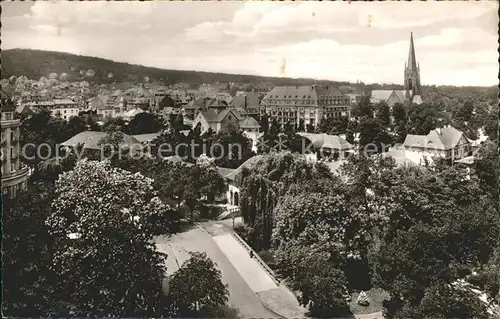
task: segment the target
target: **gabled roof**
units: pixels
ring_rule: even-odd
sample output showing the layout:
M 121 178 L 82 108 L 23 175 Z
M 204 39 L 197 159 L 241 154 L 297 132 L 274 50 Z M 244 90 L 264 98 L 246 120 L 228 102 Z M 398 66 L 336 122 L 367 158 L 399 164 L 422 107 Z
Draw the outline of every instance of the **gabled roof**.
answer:
M 462 131 L 456 129 L 450 126 L 450 127 L 439 128 L 431 131 L 426 135 L 414 135 L 408 134 L 403 145 L 406 147 L 414 147 L 436 149 L 443 150 L 447 150 L 455 148 L 463 135 L 467 140 L 468 142 L 472 142 L 468 138 L 464 136 Z
M 227 176 L 236 170 L 231 168 L 217 167 L 218 172 L 222 177 L 226 177 Z
M 394 90 L 394 94 L 397 96 L 400 101 L 400 103 L 404 103 L 406 98 L 405 95 L 406 92 L 403 90 Z
M 35 114 L 32 109 L 28 106 L 26 105 L 21 105 L 16 108 L 16 113 L 24 115 L 31 115 Z
M 188 104 L 183 107 L 186 109 L 193 109 L 195 110 L 201 108 L 205 110 L 206 108 L 207 101 L 211 100 L 208 98 L 198 98 L 198 99 L 190 101 Z
M 227 115 L 228 117 L 228 114 L 232 114 L 239 122 L 241 120 L 241 116 L 233 109 L 227 109 L 223 110 L 218 113 L 217 112 L 216 122 L 222 122 Z
M 281 86 L 273 88 L 265 97 L 265 99 L 299 99 L 301 100 L 306 99 L 313 100 L 317 100 L 317 96 L 315 86 L 311 85 L 306 86 Z
M 257 121 L 252 117 L 247 117 L 242 120 L 241 120 L 239 125 L 241 129 L 248 128 L 259 128 L 261 127 Z
M 260 103 L 258 94 L 254 92 L 247 92 L 249 93 L 244 93 L 240 95 L 235 96 L 230 103 L 230 105 L 236 108 L 258 108 Z M 245 100 L 246 98 L 246 102 L 245 104 Z
M 203 116 L 208 123 L 216 122 L 217 120 L 217 113 L 212 109 L 206 111 L 200 112 L 201 116 Z
M 53 99 L 54 105 L 76 105 L 77 103 L 72 100 L 68 99 Z
M 394 91 L 395 90 L 373 90 L 371 94 L 371 99 L 376 100 L 382 100 L 387 101 Z
M 371 93 L 371 97 L 370 101 L 373 103 L 377 103 L 381 101 L 389 102 L 387 101 L 392 97 L 394 97 L 398 99 L 400 103 L 404 103 L 406 98 L 405 97 L 405 91 L 403 90 L 373 90 Z
M 316 148 L 325 148 L 337 150 L 349 150 L 355 147 L 344 139 L 337 135 L 331 135 L 324 133 L 320 134 L 310 133 L 304 133 L 300 132 L 297 134 L 310 140 Z
M 83 144 L 85 149 L 95 149 L 99 150 L 102 148 L 98 145 L 102 138 L 108 134 L 106 132 L 94 131 L 85 131 L 80 133 L 79 133 L 74 136 L 68 140 L 62 143 L 61 145 L 66 146 L 75 147 L 80 144 Z M 133 145 L 141 143 L 137 139 L 127 134 L 123 134 L 123 138 L 124 140 L 121 144 L 121 146 L 128 146 L 129 148 Z
M 132 117 L 136 116 L 136 115 L 144 112 L 145 111 L 140 108 L 137 108 L 130 110 L 125 113 L 124 116 L 127 117 Z
M 316 92 L 319 99 L 323 96 L 340 96 L 344 94 L 344 92 L 337 87 L 333 86 L 320 86 L 316 87 Z
M 225 178 L 232 181 L 236 181 L 236 179 L 242 172 L 244 168 L 249 169 L 251 169 L 257 162 L 263 158 L 263 156 L 261 155 L 257 155 L 250 158 L 242 164 L 239 167 L 229 174 L 225 176 Z
M 158 133 L 154 133 L 144 134 L 133 135 L 133 137 L 137 139 L 138 141 L 142 143 L 146 142 L 150 142 L 155 139 L 160 135 L 159 131 Z

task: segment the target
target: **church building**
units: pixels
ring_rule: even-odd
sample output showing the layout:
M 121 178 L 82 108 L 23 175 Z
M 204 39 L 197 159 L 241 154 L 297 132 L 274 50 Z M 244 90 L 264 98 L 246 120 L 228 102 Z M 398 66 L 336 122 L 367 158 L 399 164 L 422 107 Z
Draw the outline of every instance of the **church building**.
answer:
M 371 96 L 371 102 L 375 104 L 384 101 L 391 107 L 397 103 L 403 104 L 407 103 L 422 104 L 421 92 L 420 71 L 419 64 L 416 59 L 415 49 L 414 45 L 413 34 L 411 32 L 409 53 L 408 60 L 405 64 L 404 75 L 404 90 L 373 90 Z

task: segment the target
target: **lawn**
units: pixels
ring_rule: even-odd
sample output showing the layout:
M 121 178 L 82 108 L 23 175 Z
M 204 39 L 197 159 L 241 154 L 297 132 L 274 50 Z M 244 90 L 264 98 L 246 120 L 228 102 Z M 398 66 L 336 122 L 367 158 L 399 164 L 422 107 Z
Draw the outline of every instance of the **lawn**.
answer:
M 349 304 L 350 309 L 353 314 L 366 314 L 378 312 L 382 310 L 382 301 L 389 298 L 389 294 L 383 290 L 379 288 L 373 288 L 365 292 L 370 300 L 370 305 L 365 307 L 361 306 L 356 303 L 357 297 L 358 299 L 359 292 L 353 293 L 351 302 Z

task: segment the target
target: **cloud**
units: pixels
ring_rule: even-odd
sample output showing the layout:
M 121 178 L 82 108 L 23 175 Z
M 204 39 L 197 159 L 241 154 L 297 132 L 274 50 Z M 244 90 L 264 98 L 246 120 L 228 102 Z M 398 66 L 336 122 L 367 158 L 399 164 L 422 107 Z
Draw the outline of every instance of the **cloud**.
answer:
M 245 2 L 104 2 L 100 1 L 68 2 L 28 2 L 24 7 L 16 6 L 16 12 L 5 12 L 2 21 L 2 48 L 19 47 L 61 51 L 165 68 L 279 76 L 282 59 L 287 61 L 286 77 L 310 77 L 339 80 L 402 83 L 403 68 L 408 55 L 409 35 L 413 30 L 423 84 L 464 83 L 486 85 L 497 83 L 497 4 L 493 2 L 351 2 Z

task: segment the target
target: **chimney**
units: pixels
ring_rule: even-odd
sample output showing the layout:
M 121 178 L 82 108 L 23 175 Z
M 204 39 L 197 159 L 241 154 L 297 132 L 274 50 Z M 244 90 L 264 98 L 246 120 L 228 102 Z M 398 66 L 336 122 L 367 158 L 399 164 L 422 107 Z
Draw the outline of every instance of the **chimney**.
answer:
M 247 107 L 247 95 L 245 95 L 244 100 L 244 108 L 246 111 Z

